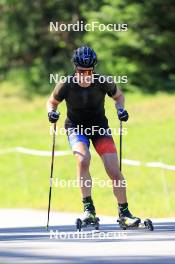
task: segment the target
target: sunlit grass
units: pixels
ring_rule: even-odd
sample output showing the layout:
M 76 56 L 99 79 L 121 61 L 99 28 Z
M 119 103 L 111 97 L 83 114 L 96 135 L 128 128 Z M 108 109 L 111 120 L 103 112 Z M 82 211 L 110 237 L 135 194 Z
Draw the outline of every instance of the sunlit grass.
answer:
M 158 161 L 174 165 L 175 163 L 175 136 L 174 138 L 175 124 L 174 120 L 175 112 L 175 95 L 159 94 L 155 96 L 146 96 L 138 94 L 127 94 L 126 99 L 126 108 L 128 109 L 130 116 L 129 122 L 123 126 L 128 128 L 128 134 L 123 137 L 123 158 L 135 160 L 139 160 L 143 162 Z M 47 208 L 49 183 L 50 163 L 50 158 L 33 156 L 16 153 L 11 153 L 0 155 L 0 171 L 1 183 L 0 187 L 1 203 L 1 207 L 16 207 Z M 35 97 L 35 100 L 30 101 L 16 97 L 6 97 L 0 97 L 1 102 L 0 107 L 1 118 L 0 135 L 0 146 L 2 150 L 8 148 L 20 146 L 32 149 L 47 150 L 51 150 L 52 139 L 49 132 L 50 126 L 47 120 L 47 114 L 45 108 L 46 97 Z M 123 164 L 123 171 L 126 177 L 128 186 L 128 196 L 130 205 L 135 214 L 147 217 L 175 216 L 175 194 L 174 190 L 175 180 L 175 172 L 164 170 L 158 168 L 132 167 Z M 80 193 L 77 188 L 53 188 L 52 208 L 63 211 L 82 211 L 82 206 Z M 96 186 L 93 191 L 93 195 L 98 214 L 117 214 L 117 205 L 112 193 L 112 188 L 100 188 Z M 76 165 L 73 155 L 68 156 L 56 157 L 55 162 L 54 176 L 63 179 L 76 179 Z M 108 179 L 99 157 L 93 154 L 91 169 L 92 177 L 103 179 Z M 119 124 L 113 102 L 109 97 L 106 101 L 106 113 L 109 118 L 110 127 L 117 127 Z M 58 135 L 56 141 L 56 150 L 68 150 L 69 146 L 67 142 L 66 136 Z M 64 102 L 60 107 L 61 116 L 58 126 L 63 128 L 66 111 Z M 115 141 L 118 149 L 119 141 L 119 136 L 114 136 Z

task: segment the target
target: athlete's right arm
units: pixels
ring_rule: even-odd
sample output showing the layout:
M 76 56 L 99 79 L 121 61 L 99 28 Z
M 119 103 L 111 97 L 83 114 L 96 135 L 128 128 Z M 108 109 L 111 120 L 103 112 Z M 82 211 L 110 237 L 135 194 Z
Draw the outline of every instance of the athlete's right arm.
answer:
M 66 87 L 64 83 L 58 83 L 55 87 L 52 93 L 47 102 L 47 107 L 48 113 L 52 111 L 56 111 L 58 105 L 64 98 L 65 100 L 66 94 Z
M 47 106 L 48 116 L 50 122 L 54 123 L 58 120 L 59 116 L 59 112 L 56 112 L 58 104 L 63 100 L 66 98 L 67 92 L 66 85 L 63 83 L 58 83 L 54 89 L 50 97 L 47 102 Z
M 57 109 L 57 107 L 59 103 L 59 101 L 58 101 L 54 98 L 53 93 L 52 93 L 48 100 L 46 105 L 47 107 L 48 116 L 49 122 L 54 123 L 56 123 L 58 121 L 60 113 L 56 111 Z
M 54 111 L 58 110 L 57 109 L 57 107 L 60 102 L 55 99 L 53 95 L 53 93 L 52 93 L 48 100 L 46 105 L 48 113 Z
M 58 96 L 61 89 L 62 89 L 62 85 L 58 84 L 57 84 L 49 98 L 46 105 L 47 107 L 48 116 L 49 122 L 54 123 L 56 123 L 59 118 L 60 113 L 56 111 L 57 109 L 58 104 L 61 102 L 61 98 L 59 101 L 59 96 Z

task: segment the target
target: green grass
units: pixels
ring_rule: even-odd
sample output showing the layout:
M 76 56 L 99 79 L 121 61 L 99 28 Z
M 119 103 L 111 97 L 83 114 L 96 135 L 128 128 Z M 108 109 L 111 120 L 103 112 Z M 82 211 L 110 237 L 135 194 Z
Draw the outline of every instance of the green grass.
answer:
M 175 163 L 175 136 L 174 138 L 175 124 L 174 120 L 175 112 L 175 96 L 161 93 L 154 96 L 137 94 L 126 94 L 126 107 L 130 114 L 129 122 L 123 126 L 128 128 L 128 134 L 123 137 L 123 158 L 138 160 L 145 162 L 154 161 L 158 161 L 174 165 Z M 11 207 L 47 208 L 48 200 L 49 177 L 50 169 L 50 158 L 34 156 L 16 153 L 9 153 L 0 156 L 0 175 L 1 179 L 0 192 L 1 198 L 0 207 Z M 29 101 L 7 94 L 0 98 L 1 102 L 0 106 L 1 120 L 0 133 L 1 137 L 0 146 L 1 150 L 18 146 L 42 150 L 50 150 L 52 141 L 49 131 L 50 126 L 48 123 L 45 108 L 46 97 L 37 97 L 33 100 Z M 133 167 L 127 165 L 123 165 L 123 172 L 127 180 L 128 190 L 128 198 L 131 210 L 136 214 L 142 217 L 158 217 L 175 216 L 175 194 L 174 190 L 175 182 L 175 172 L 157 168 Z M 81 195 L 78 188 L 53 188 L 52 208 L 61 211 L 82 211 Z M 98 213 L 116 215 L 117 205 L 110 188 L 100 188 L 96 186 L 93 190 L 93 195 L 96 208 Z M 55 162 L 54 177 L 61 179 L 76 179 L 76 165 L 73 155 L 68 156 L 56 157 Z M 97 155 L 94 154 L 91 165 L 91 171 L 92 177 L 105 180 L 107 177 L 100 159 Z M 111 99 L 107 97 L 106 104 L 106 111 L 111 127 L 116 127 L 120 124 L 117 120 L 114 105 Z M 66 136 L 57 136 L 56 150 L 69 150 L 69 146 L 67 142 Z M 65 102 L 60 106 L 61 116 L 59 127 L 63 127 L 66 112 L 65 107 Z M 119 136 L 114 137 L 117 147 L 119 144 Z

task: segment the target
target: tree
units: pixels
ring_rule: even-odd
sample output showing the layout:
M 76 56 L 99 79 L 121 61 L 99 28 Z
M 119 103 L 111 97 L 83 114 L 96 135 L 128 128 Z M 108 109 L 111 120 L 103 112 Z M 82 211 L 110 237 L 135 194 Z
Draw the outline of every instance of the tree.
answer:
M 83 30 L 79 32 L 69 31 L 60 31 L 51 32 L 49 26 L 50 22 L 69 23 L 75 23 L 78 21 L 84 20 L 81 13 L 86 11 L 89 8 L 98 8 L 99 3 L 94 5 L 92 0 L 87 0 L 85 4 L 77 0 L 72 1 L 66 0 L 37 0 L 33 1 L 3 0 L 0 4 L 1 17 L 0 26 L 1 47 L 0 48 L 0 74 L 1 80 L 12 75 L 13 77 L 13 81 L 18 78 L 22 79 L 28 92 L 35 91 L 41 93 L 49 92 L 49 73 L 54 73 L 65 74 L 72 70 L 70 60 L 74 49 L 82 43 Z
M 174 61 L 175 55 L 174 45 L 175 41 L 175 6 L 172 0 L 163 1 L 163 0 L 138 1 L 130 0 L 106 0 L 104 5 L 101 7 L 99 12 L 91 12 L 88 16 L 89 22 L 95 19 L 105 24 L 112 23 L 124 23 L 128 24 L 128 30 L 125 32 L 111 32 L 103 31 L 89 32 L 85 37 L 87 42 L 94 47 L 98 54 L 100 59 L 103 63 L 99 66 L 100 70 L 109 74 L 127 75 L 129 80 L 128 88 L 138 87 L 144 91 L 153 92 L 159 90 L 174 91 L 175 69 Z

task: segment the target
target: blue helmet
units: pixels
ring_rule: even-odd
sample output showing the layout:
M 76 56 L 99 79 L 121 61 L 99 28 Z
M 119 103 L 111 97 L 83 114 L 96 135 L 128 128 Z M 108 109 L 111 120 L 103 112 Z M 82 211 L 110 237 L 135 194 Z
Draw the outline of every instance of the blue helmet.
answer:
M 73 63 L 77 66 L 83 67 L 85 68 L 94 67 L 96 65 L 97 61 L 97 56 L 93 49 L 90 49 L 92 48 L 85 46 L 81 46 L 83 47 L 80 47 L 74 51 L 72 61 L 73 59 Z

